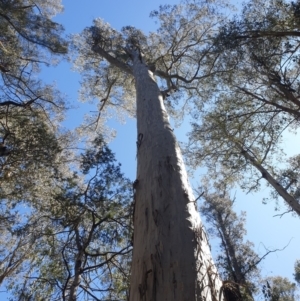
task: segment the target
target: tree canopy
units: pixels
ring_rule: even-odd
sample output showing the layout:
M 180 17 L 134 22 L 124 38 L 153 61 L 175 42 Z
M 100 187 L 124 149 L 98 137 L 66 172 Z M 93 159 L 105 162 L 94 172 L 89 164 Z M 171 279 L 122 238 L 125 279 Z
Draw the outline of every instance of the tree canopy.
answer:
M 242 15 L 227 23 L 215 37 L 214 49 L 217 54 L 219 63 L 227 72 L 216 74 L 218 85 L 214 88 L 213 97 L 207 98 L 207 105 L 203 108 L 202 102 L 195 102 L 193 129 L 190 135 L 190 143 L 186 149 L 193 164 L 205 164 L 211 173 L 216 174 L 214 170 L 223 175 L 230 182 L 238 182 L 242 188 L 248 191 L 257 191 L 260 187 L 261 179 L 265 179 L 267 184 L 272 190 L 272 198 L 283 198 L 289 210 L 299 215 L 300 211 L 299 199 L 297 195 L 298 187 L 297 175 L 292 173 L 296 168 L 297 157 L 286 160 L 286 166 L 281 161 L 284 151 L 281 144 L 283 135 L 288 131 L 297 131 L 298 127 L 299 104 L 298 99 L 298 54 L 299 43 L 297 33 L 297 3 L 288 3 L 281 1 L 251 1 L 244 5 Z

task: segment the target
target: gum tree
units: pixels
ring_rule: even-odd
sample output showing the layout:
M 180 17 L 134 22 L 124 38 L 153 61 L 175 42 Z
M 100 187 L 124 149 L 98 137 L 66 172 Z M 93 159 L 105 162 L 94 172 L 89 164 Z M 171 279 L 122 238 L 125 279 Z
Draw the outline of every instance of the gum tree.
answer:
M 129 216 L 132 210 L 131 199 L 132 191 L 131 182 L 123 176 L 113 154 L 99 136 L 89 147 L 87 151 L 76 158 L 81 163 L 78 171 L 67 178 L 61 178 L 52 191 L 47 199 L 32 206 L 26 223 L 13 224 L 17 229 L 15 237 L 18 237 L 26 254 L 19 251 L 11 261 L 9 254 L 1 266 L 16 270 L 10 272 L 7 268 L 7 285 L 11 294 L 11 300 L 62 300 L 66 301 L 87 300 L 125 300 L 128 296 L 129 261 L 131 257 L 132 247 L 130 240 L 132 232 L 132 222 Z M 18 254 L 23 254 L 24 259 L 18 267 Z M 3 257 L 6 251 L 1 249 Z
M 29 216 L 29 207 L 39 202 L 47 202 L 60 174 L 65 172 L 69 169 L 65 167 L 66 159 L 63 154 L 63 150 L 69 145 L 67 135 L 60 133 L 58 124 L 65 108 L 64 101 L 56 90 L 50 85 L 44 84 L 38 77 L 41 67 L 56 64 L 58 56 L 67 52 L 67 43 L 62 37 L 63 27 L 51 20 L 56 14 L 62 11 L 61 1 L 1 0 L 0 5 L 0 147 L 0 183 L 1 257 L 0 281 L 2 285 L 8 278 L 12 278 L 21 273 L 24 262 L 31 260 L 35 255 L 32 250 L 36 240 L 36 233 L 26 233 L 18 232 L 19 228 L 24 226 L 25 221 L 35 219 Z
M 298 285 L 300 285 L 300 260 L 296 260 L 294 268 L 295 273 L 294 274 L 294 278 Z
M 297 289 L 296 284 L 291 282 L 288 278 L 284 277 L 276 276 L 278 277 L 270 277 L 266 278 L 266 284 L 263 285 L 263 289 L 262 291 L 266 301 L 293 301 L 298 300 L 299 296 L 298 294 L 297 296 Z
M 0 3 L 0 52 L 1 56 L 0 65 L 0 178 L 1 185 L 0 194 L 1 199 L 26 199 L 28 191 L 39 181 L 48 181 L 45 177 L 49 169 L 43 173 L 47 168 L 57 166 L 59 154 L 66 145 L 66 139 L 59 132 L 59 124 L 65 109 L 65 102 L 53 86 L 42 83 L 38 76 L 42 66 L 47 66 L 55 64 L 59 55 L 67 53 L 67 43 L 62 37 L 63 27 L 51 20 L 55 15 L 63 10 L 60 0 L 50 1 L 34 1 L 30 0 L 22 1 L 2 1 Z M 19 196 L 22 191 L 23 196 Z
M 229 181 L 236 181 L 246 190 L 258 190 L 263 180 L 271 189 L 271 195 L 283 199 L 289 210 L 299 215 L 300 211 L 299 197 L 294 192 L 298 189 L 297 178 L 288 178 L 286 172 L 280 170 L 278 162 L 283 163 L 289 162 L 284 169 L 293 169 L 294 159 L 282 160 L 284 153 L 281 142 L 287 130 L 295 132 L 299 126 L 299 70 L 299 1 L 292 2 L 276 0 L 268 1 L 252 0 L 245 4 L 241 14 L 233 19 L 220 29 L 220 33 L 216 37 L 215 43 L 216 51 L 220 51 L 219 63 L 232 72 L 221 73 L 217 77 L 218 84 L 214 91 L 214 97 L 209 98 L 211 106 L 206 106 L 204 112 L 202 104 L 195 103 L 195 120 L 190 142 L 193 147 L 189 149 L 193 165 L 202 164 L 209 166 L 211 172 L 224 173 Z
M 233 210 L 235 200 L 228 193 L 229 189 L 222 183 L 214 183 L 214 191 L 210 192 L 206 186 L 202 194 L 203 198 L 202 204 L 200 208 L 200 212 L 205 219 L 209 227 L 208 232 L 210 236 L 218 238 L 220 252 L 219 252 L 216 261 L 217 266 L 225 282 L 225 294 L 236 295 L 242 300 L 253 300 L 253 295 L 257 287 L 257 281 L 259 278 L 259 270 L 258 265 L 262 259 L 254 250 L 254 246 L 251 242 L 245 241 L 246 229 L 245 231 L 246 213 L 242 212 L 238 214 Z M 226 291 L 226 286 L 233 289 Z
M 195 199 L 189 184 L 180 149 L 170 124 L 164 101 L 178 100 L 179 96 L 184 97 L 186 101 L 201 95 L 202 87 L 208 77 L 215 74 L 215 62 L 209 59 L 211 48 L 207 43 L 213 34 L 216 22 L 222 22 L 213 2 L 199 1 L 184 1 L 183 5 L 163 6 L 151 15 L 159 20 L 160 26 L 157 32 L 146 35 L 136 28 L 127 26 L 118 32 L 100 19 L 94 20 L 93 26 L 86 28 L 82 34 L 74 37 L 74 48 L 77 52 L 76 65 L 84 76 L 83 89 L 83 96 L 95 97 L 99 99 L 98 107 L 103 116 L 112 107 L 133 112 L 136 103 L 137 133 L 137 177 L 133 184 L 135 205 L 134 216 L 134 233 L 131 277 L 130 300 L 218 300 L 222 300 L 221 283 L 211 256 L 210 251 L 203 227 L 195 207 Z M 95 129 L 96 120 L 91 126 Z M 176 113 L 175 105 L 172 111 Z
M 297 164 L 297 158 L 289 160 L 289 164 L 285 167 L 286 171 L 277 166 L 276 162 L 280 161 L 280 157 L 284 155 L 281 148 L 282 134 L 289 125 L 292 118 L 278 115 L 278 113 L 266 108 L 259 108 L 252 113 L 252 104 L 244 104 L 244 106 L 236 106 L 235 99 L 223 94 L 221 94 L 209 110 L 202 114 L 197 111 L 197 119 L 193 124 L 192 131 L 190 134 L 190 144 L 187 150 L 189 155 L 190 163 L 194 166 L 199 165 L 203 165 L 207 166 L 212 177 L 218 177 L 222 174 L 225 180 L 229 183 L 236 182 L 244 189 L 248 191 L 255 191 L 259 189 L 261 184 L 261 180 L 266 180 L 267 185 L 273 189 L 271 193 L 275 198 L 282 197 L 289 211 L 293 211 L 296 214 L 300 215 L 300 209 L 299 198 L 297 194 L 298 188 L 297 178 L 298 178 L 297 172 L 293 172 Z M 231 113 L 239 116 L 239 118 L 232 117 Z

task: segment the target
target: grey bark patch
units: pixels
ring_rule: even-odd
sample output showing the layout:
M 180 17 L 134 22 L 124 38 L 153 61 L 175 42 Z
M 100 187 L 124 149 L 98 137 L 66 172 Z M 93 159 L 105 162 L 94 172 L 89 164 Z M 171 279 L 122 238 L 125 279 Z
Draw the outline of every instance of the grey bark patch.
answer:
M 137 119 L 138 133 L 143 133 L 147 139 L 143 139 L 138 156 L 137 176 L 139 183 L 136 193 L 136 210 L 134 244 L 132 264 L 130 301 L 138 301 L 142 300 L 153 301 L 199 301 L 202 297 L 209 301 L 214 301 L 208 286 L 209 281 L 206 268 L 212 263 L 210 252 L 206 239 L 197 240 L 194 229 L 198 229 L 201 224 L 199 216 L 190 200 L 194 200 L 185 169 L 179 146 L 173 133 L 170 129 L 168 118 L 159 89 L 148 69 L 138 61 L 134 61 L 133 65 L 137 96 Z M 215 280 L 216 287 L 221 287 L 221 281 Z M 217 271 L 213 267 L 211 271 Z
M 152 210 L 152 215 L 155 225 L 158 226 L 159 211 L 157 209 L 153 209 L 155 210 Z
M 148 274 L 152 273 L 152 269 L 147 270 L 146 264 L 144 261 L 143 268 L 143 272 L 142 283 L 140 283 L 138 287 L 139 287 L 139 292 L 141 301 L 142 300 L 146 300 L 146 295 L 145 297 L 147 290 L 148 286 L 147 284 L 148 278 Z
M 149 229 L 148 224 L 149 226 L 148 215 L 148 206 L 145 210 L 145 215 L 146 225 L 146 229 L 148 233 L 148 227 Z

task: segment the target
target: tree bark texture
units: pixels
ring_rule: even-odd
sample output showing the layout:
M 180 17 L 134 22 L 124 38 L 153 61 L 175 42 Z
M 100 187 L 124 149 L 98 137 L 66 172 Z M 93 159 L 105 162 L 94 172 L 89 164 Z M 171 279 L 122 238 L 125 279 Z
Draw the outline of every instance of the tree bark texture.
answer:
M 133 257 L 131 276 L 130 301 L 193 301 L 218 301 L 223 300 L 221 289 L 222 283 L 219 277 L 211 256 L 209 244 L 197 211 L 195 201 L 188 180 L 180 149 L 172 130 L 164 105 L 162 95 L 152 73 L 137 54 L 133 59 L 133 72 L 135 80 L 137 97 L 137 158 L 138 162 L 137 173 L 137 179 L 134 184 L 135 199 Z
M 78 227 L 75 227 L 76 241 L 77 252 L 76 259 L 74 266 L 74 275 L 69 287 L 68 291 L 68 301 L 76 301 L 77 299 L 77 294 L 79 286 L 81 282 L 82 265 L 84 261 L 84 250 L 87 245 L 83 246 L 80 241 L 80 238 L 79 231 Z
M 77 256 L 74 269 L 74 278 L 70 286 L 69 292 L 68 301 L 76 301 L 77 299 L 77 294 L 78 288 L 81 282 L 81 267 L 83 256 L 83 252 L 79 252 L 79 254 L 77 254 Z

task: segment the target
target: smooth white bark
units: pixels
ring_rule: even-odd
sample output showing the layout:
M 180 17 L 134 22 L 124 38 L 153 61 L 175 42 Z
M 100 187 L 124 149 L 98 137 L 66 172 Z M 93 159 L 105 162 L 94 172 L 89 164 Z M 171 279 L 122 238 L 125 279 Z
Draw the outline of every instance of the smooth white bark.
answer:
M 131 282 L 130 301 L 146 300 L 159 301 L 190 301 L 195 300 L 218 301 L 224 299 L 220 294 L 222 285 L 211 257 L 209 245 L 198 213 L 196 209 L 195 200 L 189 184 L 180 149 L 170 125 L 164 105 L 162 96 L 152 73 L 142 61 L 140 57 L 136 55 L 133 59 L 133 72 L 135 80 L 137 95 L 137 125 L 138 129 L 137 154 L 138 161 L 137 174 L 137 180 L 135 186 L 134 243 Z

